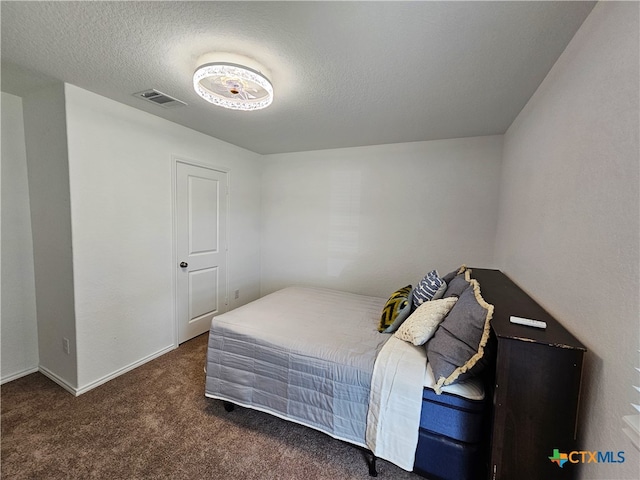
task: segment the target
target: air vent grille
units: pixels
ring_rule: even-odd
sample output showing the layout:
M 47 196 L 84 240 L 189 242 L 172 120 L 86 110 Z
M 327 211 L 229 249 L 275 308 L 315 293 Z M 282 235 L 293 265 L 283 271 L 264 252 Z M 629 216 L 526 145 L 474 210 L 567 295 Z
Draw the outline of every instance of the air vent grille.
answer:
M 188 105 L 182 101 L 161 92 L 154 89 L 150 89 L 144 91 L 133 94 L 135 96 L 142 99 L 160 106 L 164 108 L 170 108 Z

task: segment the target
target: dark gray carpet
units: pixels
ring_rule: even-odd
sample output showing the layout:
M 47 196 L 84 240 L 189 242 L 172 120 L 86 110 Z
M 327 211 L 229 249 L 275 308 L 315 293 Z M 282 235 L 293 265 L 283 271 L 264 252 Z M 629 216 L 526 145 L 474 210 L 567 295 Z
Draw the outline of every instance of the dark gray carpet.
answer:
M 185 343 L 173 351 L 76 398 L 38 372 L 1 386 L 1 478 L 6 479 L 239 479 L 319 479 L 336 480 L 369 478 L 364 454 L 356 448 L 314 430 L 256 411 L 240 408 L 230 413 L 225 412 L 221 402 L 204 398 L 204 366 L 207 334 Z M 422 478 L 379 459 L 378 464 L 379 478 L 416 480 Z

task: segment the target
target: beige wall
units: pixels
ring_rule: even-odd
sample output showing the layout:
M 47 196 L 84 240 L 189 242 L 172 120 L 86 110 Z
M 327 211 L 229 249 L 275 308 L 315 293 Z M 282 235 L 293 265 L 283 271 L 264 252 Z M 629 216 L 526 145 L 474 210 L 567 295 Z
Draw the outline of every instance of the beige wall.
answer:
M 230 291 L 240 290 L 240 299 L 230 295 L 229 310 L 259 297 L 259 155 L 71 85 L 65 85 L 70 181 L 78 361 L 78 388 L 80 393 L 96 386 L 175 347 L 174 281 L 172 197 L 172 170 L 174 157 L 224 168 L 229 172 L 230 186 L 228 232 L 229 243 L 228 268 Z
M 77 387 L 76 329 L 74 304 L 72 242 L 68 159 L 64 85 L 57 83 L 23 97 L 26 154 L 27 158 L 34 256 L 39 358 L 39 369 L 70 391 Z M 63 349 L 63 339 L 68 339 L 70 348 L 68 355 Z
M 175 347 L 172 191 L 172 172 L 174 157 L 225 168 L 230 174 L 228 273 L 230 291 L 240 290 L 239 299 L 230 294 L 229 310 L 259 297 L 260 213 L 259 155 L 70 85 L 60 83 L 32 92 L 22 98 L 2 92 L 2 379 L 10 380 L 39 369 L 73 394 L 80 394 Z M 69 339 L 69 354 L 63 350 L 64 339 Z
M 337 149 L 265 156 L 263 160 L 262 195 L 262 225 L 261 290 L 263 295 L 290 284 L 308 284 L 385 297 L 398 288 L 410 284 L 414 285 L 430 270 L 436 268 L 443 274 L 464 264 L 492 267 L 497 213 L 502 141 L 502 136 L 481 137 Z
M 38 366 L 37 318 L 36 311 L 32 234 L 24 132 L 22 98 L 2 92 L 2 123 L 2 147 L 1 164 L 2 180 L 1 223 L 2 227 L 1 248 L 1 276 L 2 294 L 0 330 L 1 328 L 1 381 L 5 382 L 37 370 Z
M 632 368 L 638 365 L 639 329 L 639 216 L 639 3 L 606 2 L 597 5 L 537 91 L 505 135 L 500 205 L 495 257 L 501 268 L 552 313 L 587 346 L 579 434 L 582 447 L 589 450 L 626 451 L 626 461 L 621 464 L 587 464 L 581 467 L 581 479 L 640 479 L 638 452 L 622 431 L 621 416 L 635 413 L 629 402 L 639 399 L 631 386 L 639 377 Z

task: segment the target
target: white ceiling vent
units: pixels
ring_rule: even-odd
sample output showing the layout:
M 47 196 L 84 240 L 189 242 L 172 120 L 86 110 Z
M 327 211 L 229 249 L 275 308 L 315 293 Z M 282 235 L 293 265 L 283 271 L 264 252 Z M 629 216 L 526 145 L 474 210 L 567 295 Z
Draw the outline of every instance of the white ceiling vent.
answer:
M 171 108 L 179 106 L 186 106 L 186 103 L 163 93 L 154 89 L 149 89 L 151 90 L 147 90 L 133 94 L 135 96 L 160 106 L 164 108 Z

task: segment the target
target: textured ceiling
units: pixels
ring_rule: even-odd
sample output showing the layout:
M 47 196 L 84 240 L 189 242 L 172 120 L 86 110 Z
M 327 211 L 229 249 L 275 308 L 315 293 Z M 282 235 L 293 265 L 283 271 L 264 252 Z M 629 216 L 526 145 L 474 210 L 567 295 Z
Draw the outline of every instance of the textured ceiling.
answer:
M 116 2 L 1 2 L 2 90 L 21 96 L 53 79 L 61 80 L 262 154 L 450 138 L 504 133 L 548 72 L 593 7 L 591 2 Z M 211 52 L 228 52 L 247 56 L 268 67 L 275 90 L 275 101 L 269 108 L 255 112 L 228 111 L 208 104 L 193 92 L 192 77 L 199 55 Z M 151 87 L 189 103 L 185 108 L 165 109 L 131 96 Z

